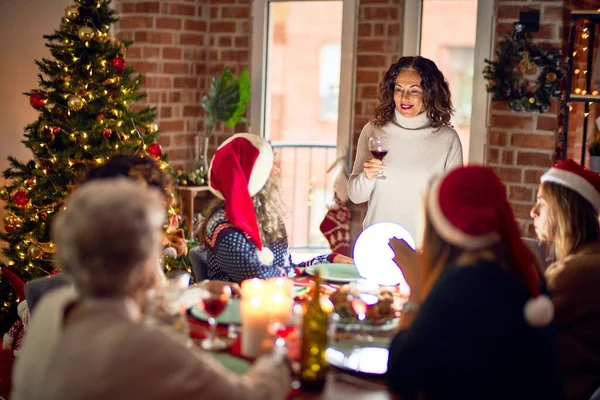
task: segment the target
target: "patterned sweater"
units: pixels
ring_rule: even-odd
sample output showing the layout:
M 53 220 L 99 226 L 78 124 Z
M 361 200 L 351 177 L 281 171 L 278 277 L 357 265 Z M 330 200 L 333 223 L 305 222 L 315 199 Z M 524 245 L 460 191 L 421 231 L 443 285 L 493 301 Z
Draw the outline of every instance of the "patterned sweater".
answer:
M 286 276 L 291 277 L 296 275 L 296 269 L 312 265 L 332 262 L 336 254 L 332 253 L 319 256 L 309 261 L 298 264 L 293 264 L 288 249 L 287 238 L 284 234 L 284 239 L 280 242 L 274 243 L 267 247 L 273 252 L 274 257 L 272 265 L 262 265 L 258 259 L 256 252 L 257 248 L 248 235 L 226 219 L 224 210 L 218 210 L 208 222 L 206 227 L 207 233 L 205 245 L 207 251 L 208 271 L 208 278 L 212 280 L 230 281 L 239 283 L 246 279 L 257 278 L 264 279 L 273 277 Z

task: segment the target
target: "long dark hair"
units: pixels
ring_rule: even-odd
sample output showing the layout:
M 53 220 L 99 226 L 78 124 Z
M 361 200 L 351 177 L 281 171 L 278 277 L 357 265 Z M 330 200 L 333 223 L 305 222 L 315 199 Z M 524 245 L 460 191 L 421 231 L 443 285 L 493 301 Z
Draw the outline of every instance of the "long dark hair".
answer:
M 445 125 L 449 125 L 451 117 L 454 111 L 451 100 L 451 95 L 448 83 L 443 75 L 434 62 L 426 58 L 419 56 L 413 57 L 402 57 L 394 64 L 390 67 L 379 85 L 378 98 L 379 102 L 375 110 L 374 121 L 375 125 L 382 126 L 393 120 L 395 116 L 394 89 L 396 78 L 401 70 L 414 70 L 421 76 L 421 86 L 423 90 L 423 101 L 427 115 L 431 121 L 431 127 L 438 128 Z

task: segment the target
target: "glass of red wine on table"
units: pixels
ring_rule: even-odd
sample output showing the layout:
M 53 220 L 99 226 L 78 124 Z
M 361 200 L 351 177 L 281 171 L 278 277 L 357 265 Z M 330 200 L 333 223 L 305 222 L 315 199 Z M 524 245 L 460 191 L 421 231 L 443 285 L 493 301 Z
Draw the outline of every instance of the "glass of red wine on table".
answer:
M 209 317 L 208 321 L 210 328 L 208 337 L 201 342 L 202 349 L 209 351 L 219 351 L 227 348 L 227 343 L 216 336 L 217 317 L 221 315 L 226 308 L 232 293 L 230 287 L 224 284 L 222 287 L 217 289 L 204 291 L 200 305 L 203 310 Z
M 389 143 L 387 135 L 380 133 L 369 138 L 368 145 L 372 156 L 378 160 L 382 161 L 387 154 L 389 150 Z M 379 172 L 377 175 L 377 179 L 387 179 L 383 172 Z

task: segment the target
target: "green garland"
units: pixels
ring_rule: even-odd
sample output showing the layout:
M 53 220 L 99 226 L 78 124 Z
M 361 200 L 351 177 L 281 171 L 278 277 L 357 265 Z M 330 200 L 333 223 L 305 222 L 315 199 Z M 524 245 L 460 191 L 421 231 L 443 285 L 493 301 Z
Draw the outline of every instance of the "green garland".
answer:
M 507 37 L 499 45 L 496 55 L 497 59 L 493 61 L 486 59 L 487 65 L 483 72 L 485 78 L 488 82 L 487 91 L 493 94 L 492 101 L 509 101 L 508 105 L 511 110 L 520 111 L 546 112 L 550 106 L 551 99 L 561 97 L 561 81 L 564 76 L 561 60 L 562 52 L 556 49 L 548 50 L 535 45 L 525 40 L 517 40 Z M 537 66 L 538 78 L 534 82 L 524 79 L 524 75 L 529 71 L 535 70 Z

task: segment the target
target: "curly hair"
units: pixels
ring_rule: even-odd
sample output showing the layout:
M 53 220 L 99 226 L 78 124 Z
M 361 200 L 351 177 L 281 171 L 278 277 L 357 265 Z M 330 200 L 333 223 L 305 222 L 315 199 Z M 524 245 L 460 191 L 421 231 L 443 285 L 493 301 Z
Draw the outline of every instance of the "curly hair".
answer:
M 257 220 L 263 245 L 267 247 L 274 243 L 286 240 L 286 234 L 285 227 L 283 223 L 284 213 L 284 207 L 278 177 L 272 174 L 263 187 L 257 194 L 252 197 Z M 200 243 L 204 243 L 207 236 L 207 223 L 218 211 L 224 208 L 225 201 L 220 199 L 215 199 L 207 206 L 203 215 L 204 217 L 199 227 L 198 234 Z
M 396 79 L 401 70 L 413 70 L 417 72 L 421 78 L 421 86 L 423 90 L 423 101 L 427 115 L 431 121 L 431 127 L 436 128 L 446 125 L 450 125 L 450 120 L 454 110 L 451 100 L 451 95 L 448 83 L 443 75 L 434 62 L 426 58 L 419 56 L 413 57 L 402 57 L 394 64 L 389 68 L 384 77 L 380 83 L 378 93 L 378 104 L 375 109 L 374 122 L 376 126 L 382 126 L 393 120 L 395 116 L 394 90 Z
M 172 189 L 171 180 L 168 174 L 160 168 L 156 161 L 148 157 L 143 157 L 125 154 L 115 154 L 105 163 L 89 170 L 82 183 L 95 180 L 118 177 L 127 177 L 160 190 L 169 205 L 172 200 Z

